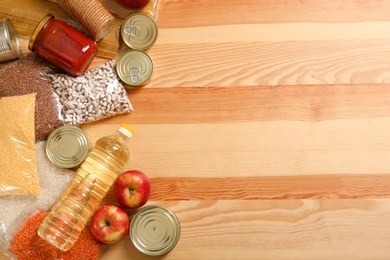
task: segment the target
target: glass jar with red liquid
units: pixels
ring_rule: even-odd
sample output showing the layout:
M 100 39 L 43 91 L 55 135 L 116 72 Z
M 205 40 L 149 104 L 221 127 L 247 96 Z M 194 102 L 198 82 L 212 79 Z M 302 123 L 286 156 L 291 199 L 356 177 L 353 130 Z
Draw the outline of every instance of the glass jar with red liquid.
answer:
M 96 54 L 98 49 L 96 41 L 69 25 L 63 21 L 55 19 L 53 15 L 49 14 L 43 18 L 34 31 L 30 39 L 28 46 L 30 51 L 36 51 L 39 56 L 57 66 L 72 76 L 82 76 L 88 68 Z

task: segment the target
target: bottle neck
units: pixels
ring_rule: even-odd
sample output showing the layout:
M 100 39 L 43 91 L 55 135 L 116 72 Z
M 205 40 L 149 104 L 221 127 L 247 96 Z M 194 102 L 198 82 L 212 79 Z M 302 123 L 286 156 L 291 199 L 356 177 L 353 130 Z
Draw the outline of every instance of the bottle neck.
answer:
M 125 141 L 129 140 L 130 138 L 126 135 L 119 131 L 117 132 L 117 136 Z

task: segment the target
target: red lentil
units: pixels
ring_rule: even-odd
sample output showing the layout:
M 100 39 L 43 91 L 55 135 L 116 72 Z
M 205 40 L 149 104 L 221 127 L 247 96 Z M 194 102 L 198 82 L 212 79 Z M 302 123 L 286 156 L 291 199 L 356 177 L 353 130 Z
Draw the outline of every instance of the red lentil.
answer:
M 31 217 L 27 218 L 20 230 L 16 234 L 10 244 L 11 250 L 18 258 L 20 260 L 41 259 L 48 260 L 52 259 L 73 260 L 95 260 L 99 258 L 105 247 L 105 245 L 97 241 L 90 232 L 89 228 L 85 228 L 80 235 L 79 239 L 69 251 L 64 252 L 54 247 L 38 236 L 37 231 L 42 221 L 46 216 L 48 212 L 39 211 Z

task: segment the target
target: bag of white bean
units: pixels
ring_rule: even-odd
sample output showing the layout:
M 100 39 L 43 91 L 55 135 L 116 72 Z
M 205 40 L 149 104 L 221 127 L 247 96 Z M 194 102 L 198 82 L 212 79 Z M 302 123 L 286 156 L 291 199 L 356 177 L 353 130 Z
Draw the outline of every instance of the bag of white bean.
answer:
M 83 75 L 79 77 L 74 77 L 64 74 L 54 74 L 50 75 L 52 87 L 59 98 L 61 105 L 61 114 L 65 125 L 80 125 L 110 117 L 116 115 L 131 112 L 133 109 L 124 86 L 120 82 L 115 70 L 115 60 L 112 60 L 87 72 Z

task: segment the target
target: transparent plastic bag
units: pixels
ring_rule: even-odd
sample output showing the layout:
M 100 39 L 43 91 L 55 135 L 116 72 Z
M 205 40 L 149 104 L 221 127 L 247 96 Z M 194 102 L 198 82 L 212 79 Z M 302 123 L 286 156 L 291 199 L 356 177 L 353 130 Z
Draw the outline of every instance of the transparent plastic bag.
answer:
M 15 215 L 14 221 L 10 224 L 0 223 L 0 252 L 10 259 L 15 260 L 19 259 L 15 255 L 10 248 L 10 243 L 15 235 L 24 223 L 28 217 L 29 217 L 37 213 L 38 211 L 32 207 L 30 208 L 26 207 L 23 211 L 23 213 L 16 216 Z
M 12 260 L 28 260 L 33 259 L 56 260 L 86 259 L 97 260 L 105 250 L 106 246 L 95 239 L 88 228 L 84 229 L 80 234 L 80 238 L 69 251 L 64 252 L 51 245 L 39 236 L 37 231 L 43 219 L 47 216 L 48 212 L 39 210 L 28 216 L 22 223 L 15 223 L 18 228 L 8 244 L 7 248 L 3 253 Z
M 115 71 L 115 60 L 112 60 L 88 71 L 82 76 L 78 77 L 74 77 L 64 74 L 54 74 L 50 76 L 53 89 L 58 96 L 61 104 L 61 115 L 66 125 L 80 125 L 110 117 L 120 114 L 131 112 L 133 109 L 124 86 L 121 83 Z
M 24 95 L 0 98 L 0 159 L 0 197 L 15 194 L 28 194 L 39 195 L 41 192 L 39 186 L 36 157 L 34 130 L 34 123 L 35 101 L 36 93 Z
M 61 169 L 54 166 L 49 160 L 46 155 L 45 149 L 46 145 L 46 141 L 40 141 L 35 144 L 37 165 L 39 182 L 41 193 L 39 196 L 33 195 L 13 195 L 0 197 L 0 203 L 1 207 L 0 214 L 0 252 L 2 252 L 10 257 L 12 256 L 9 250 L 9 245 L 17 231 L 18 231 L 25 221 L 27 217 L 31 216 L 39 211 L 49 211 L 63 193 L 74 176 L 74 171 L 66 169 Z
M 46 141 L 40 141 L 35 144 L 36 155 L 35 159 L 37 166 L 37 177 L 39 181 L 39 186 L 41 193 L 40 195 L 13 195 L 0 197 L 0 203 L 1 207 L 0 214 L 0 224 L 7 227 L 11 224 L 18 215 L 27 215 L 25 214 L 32 211 L 28 209 L 30 208 L 44 210 L 49 210 L 54 204 L 65 189 L 72 178 L 73 178 L 74 172 L 70 170 L 57 168 L 55 165 L 50 162 L 46 155 Z
M 6 97 L 36 93 L 35 120 L 35 141 L 45 140 L 52 131 L 63 124 L 61 116 L 58 97 L 51 88 L 49 75 L 54 73 L 60 70 L 39 57 L 36 53 L 28 52 L 30 53 L 23 54 L 20 59 L 0 64 L 0 97 Z

